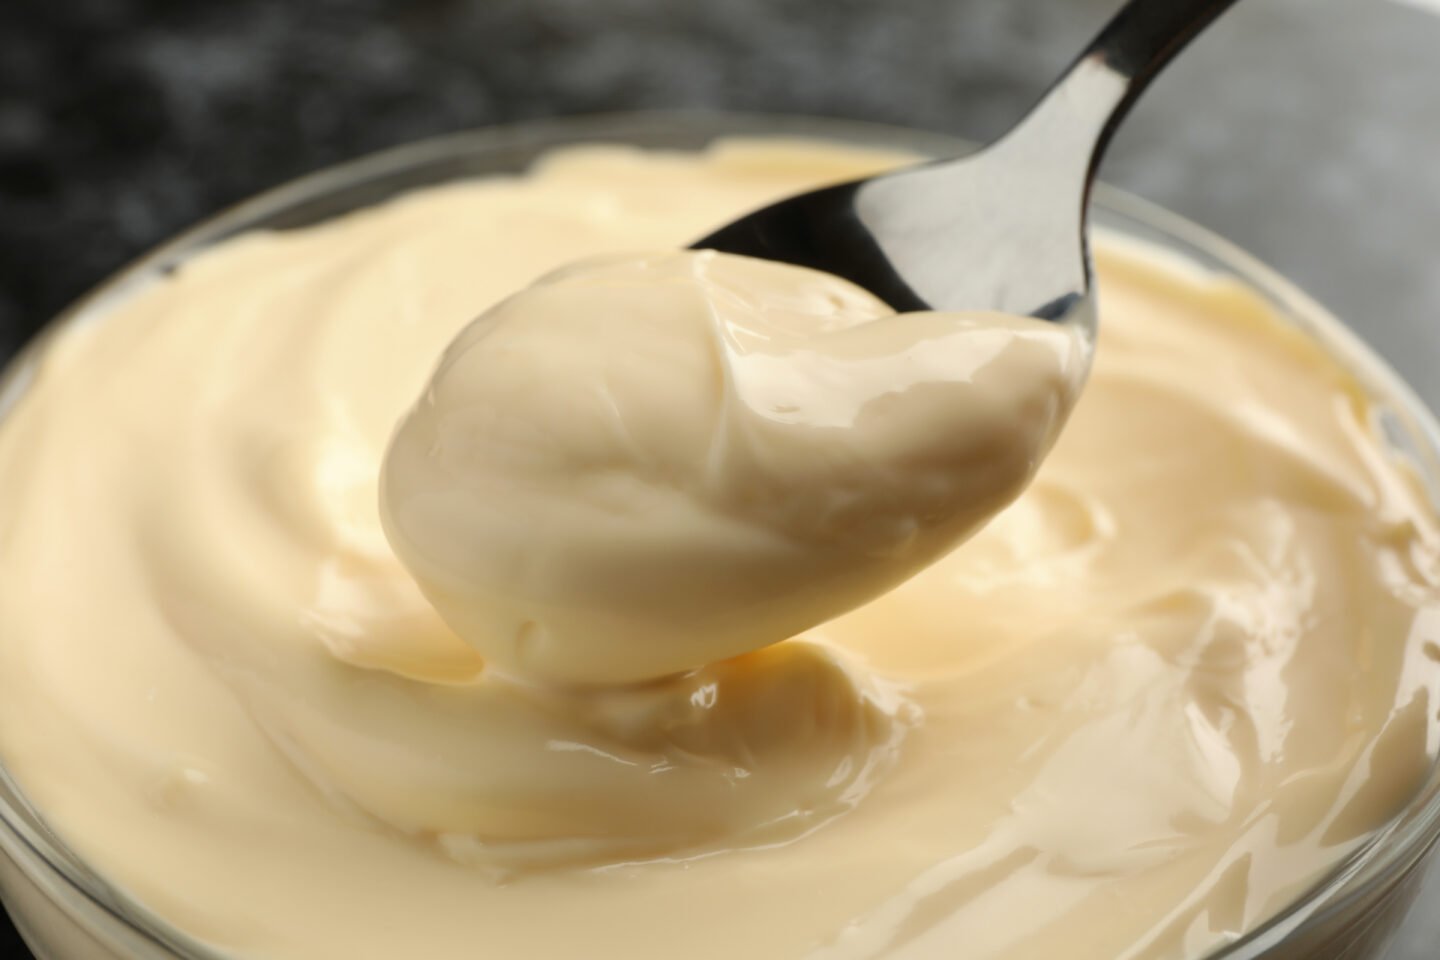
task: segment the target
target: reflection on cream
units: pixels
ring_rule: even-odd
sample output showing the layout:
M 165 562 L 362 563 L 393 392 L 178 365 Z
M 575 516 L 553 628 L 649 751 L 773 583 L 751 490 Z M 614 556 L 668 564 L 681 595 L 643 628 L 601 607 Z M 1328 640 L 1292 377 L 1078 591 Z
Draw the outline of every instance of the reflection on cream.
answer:
M 1270 916 L 1404 806 L 1428 771 L 1437 746 L 1437 528 L 1433 512 L 1374 436 L 1368 400 L 1334 358 L 1280 322 L 1257 294 L 1108 237 L 1097 243 L 1102 329 L 1089 385 L 1031 486 L 961 547 L 886 593 L 787 642 L 667 678 L 617 688 L 531 683 L 572 670 L 569 652 L 493 671 L 490 624 L 467 625 L 468 595 L 440 616 L 390 546 L 377 505 L 386 445 L 445 428 L 448 393 L 411 411 L 444 348 L 487 311 L 642 270 L 669 271 L 686 302 L 677 330 L 625 328 L 635 347 L 663 347 L 668 365 L 613 391 L 621 423 L 645 423 L 623 465 L 654 456 L 655 473 L 615 489 L 551 468 L 617 448 L 604 403 L 580 404 L 549 447 L 526 434 L 494 477 L 514 515 L 457 512 L 456 542 L 482 535 L 487 549 L 554 549 L 598 520 L 604 495 L 662 498 L 697 535 L 736 538 L 726 574 L 749 568 L 767 534 L 794 543 L 796 583 L 837 551 L 889 543 L 923 499 L 905 457 L 978 463 L 919 429 L 921 420 L 972 416 L 925 399 L 961 389 L 957 356 L 925 353 L 944 385 L 896 395 L 922 412 L 869 434 L 858 419 L 886 414 L 870 380 L 837 390 L 813 368 L 776 371 L 751 331 L 780 328 L 865 356 L 894 356 L 863 333 L 870 302 L 848 291 L 831 303 L 826 280 L 709 258 L 656 254 L 779 195 L 875 170 L 897 158 L 819 145 L 734 143 L 697 156 L 587 147 L 554 154 L 532 176 L 439 187 L 316 228 L 236 238 L 48 346 L 32 389 L 0 427 L 0 758 L 58 833 L 104 875 L 176 927 L 246 957 L 628 958 L 925 958 L 1127 960 L 1198 958 Z M 582 675 L 641 676 L 766 642 L 785 620 L 732 647 L 719 630 L 630 646 L 626 631 L 607 631 Z M 1050 398 L 1068 348 L 1018 327 L 995 336 Z M 893 489 L 868 475 L 855 515 L 793 495 L 810 483 L 830 492 L 861 457 L 894 467 Z M 566 360 L 552 333 L 600 316 L 564 310 L 506 343 L 548 365 Z M 661 463 L 670 444 L 710 442 L 729 429 L 713 476 Z M 477 410 L 549 381 L 473 383 L 440 370 L 436 389 L 470 391 Z M 475 557 L 407 558 L 433 594 Z M 793 314 L 733 302 L 774 286 L 802 291 Z M 484 559 L 463 589 L 500 591 L 521 574 Z M 444 489 L 436 475 L 396 473 L 392 455 L 386 495 Z M 923 337 L 942 344 L 957 318 L 891 319 Z M 680 373 L 708 358 L 728 386 L 706 392 Z M 1001 390 L 986 415 L 1030 417 L 1030 400 Z M 1006 447 L 1044 450 L 1041 416 Z M 596 557 L 564 553 L 570 575 L 599 576 Z M 424 524 L 402 532 L 419 556 L 436 542 Z M 452 349 L 457 374 L 491 358 Z M 694 416 L 708 425 L 695 439 L 670 425 Z M 1015 467 L 984 489 L 1006 490 L 1026 472 Z M 565 525 L 526 541 L 520 523 Z M 533 286 L 560 263 L 589 265 Z

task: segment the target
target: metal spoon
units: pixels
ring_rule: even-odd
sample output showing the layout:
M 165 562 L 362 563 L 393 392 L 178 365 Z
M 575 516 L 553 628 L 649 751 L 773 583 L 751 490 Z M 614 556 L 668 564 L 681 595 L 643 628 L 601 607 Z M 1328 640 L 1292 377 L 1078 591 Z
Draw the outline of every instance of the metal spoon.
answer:
M 1085 229 L 1090 188 L 1103 151 L 1128 109 L 1166 64 L 1235 0 L 1130 0 L 1016 127 L 994 144 L 966 157 L 926 164 L 789 198 L 751 214 L 715 232 L 692 246 L 802 265 L 835 274 L 864 287 L 897 310 L 990 310 L 1076 324 L 1093 336 L 1095 321 L 1091 288 L 1091 264 Z

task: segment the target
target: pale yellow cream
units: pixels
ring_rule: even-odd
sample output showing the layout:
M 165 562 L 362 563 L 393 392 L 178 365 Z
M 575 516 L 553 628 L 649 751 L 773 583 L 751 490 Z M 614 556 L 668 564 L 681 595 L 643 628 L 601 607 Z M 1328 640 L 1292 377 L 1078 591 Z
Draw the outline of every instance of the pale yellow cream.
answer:
M 1085 371 L 1089 345 L 1072 327 L 996 314 L 909 313 L 899 316 L 865 291 L 826 273 L 713 252 L 674 252 L 587 260 L 546 276 L 477 319 L 452 344 L 389 448 L 382 472 L 381 509 L 391 544 L 446 622 L 496 669 L 567 685 L 651 680 L 761 649 L 860 606 L 930 564 L 1013 500 L 1030 480 L 1073 404 Z
M 694 157 L 602 148 L 558 152 L 532 176 L 435 188 L 313 229 L 236 239 L 49 344 L 28 394 L 0 427 L 0 755 L 35 805 L 82 857 L 168 922 L 229 952 L 252 957 L 997 958 L 1197 958 L 1273 913 L 1403 806 L 1429 771 L 1437 740 L 1437 524 L 1407 473 L 1382 451 L 1363 392 L 1320 347 L 1284 326 L 1256 294 L 1111 239 L 1100 242 L 1101 337 L 1090 382 L 1059 442 L 1025 494 L 961 548 L 877 600 L 782 644 L 672 678 L 626 687 L 549 687 L 493 670 L 441 620 L 390 548 L 380 521 L 378 475 L 395 425 L 423 392 L 436 358 L 468 322 L 562 262 L 675 247 L 766 199 L 892 163 L 894 158 L 830 147 L 737 143 Z M 545 480 L 523 456 L 507 484 Z M 602 657 L 634 664 L 619 632 Z

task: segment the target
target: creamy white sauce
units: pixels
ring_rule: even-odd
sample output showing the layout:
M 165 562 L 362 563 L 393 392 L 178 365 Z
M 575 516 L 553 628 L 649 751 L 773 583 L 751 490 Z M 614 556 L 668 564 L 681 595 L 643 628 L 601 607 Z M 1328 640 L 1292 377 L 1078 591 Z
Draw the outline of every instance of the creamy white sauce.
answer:
M 460 333 L 391 444 L 382 475 L 382 513 L 392 545 L 447 623 L 495 668 L 566 684 L 633 683 L 696 668 L 774 644 L 873 599 L 950 550 L 1021 493 L 1079 394 L 1087 347 L 1070 327 L 1006 315 L 922 313 L 898 315 L 861 289 L 828 274 L 707 251 L 609 257 L 566 267 L 496 306 Z
M 1064 433 L 1024 494 L 957 550 L 857 610 L 895 574 L 832 575 L 870 550 L 921 565 L 983 515 L 958 511 L 927 541 L 913 460 L 937 465 L 936 503 L 999 506 L 1029 475 L 1019 459 L 991 477 L 964 437 L 1013 422 L 1002 448 L 1044 452 L 1067 348 L 1052 333 L 999 326 L 995 393 L 966 380 L 956 317 L 863 319 L 875 305 L 790 273 L 782 281 L 690 257 L 649 261 L 677 276 L 676 329 L 618 317 L 628 344 L 665 355 L 598 401 L 545 415 L 555 445 L 524 432 L 506 460 L 484 430 L 491 505 L 455 449 L 387 477 L 394 533 L 462 638 L 436 613 L 381 529 L 378 480 L 392 434 L 400 450 L 462 409 L 516 411 L 510 391 L 564 405 L 558 381 L 493 378 L 494 357 L 453 349 L 454 372 L 395 435 L 443 351 L 476 318 L 564 262 L 676 248 L 742 211 L 820 182 L 865 174 L 896 158 L 817 145 L 732 144 L 698 156 L 586 148 L 558 153 L 531 176 L 435 188 L 310 229 L 236 238 L 48 345 L 33 386 L 0 428 L 0 757 L 40 812 L 85 860 L 174 926 L 241 955 L 261 957 L 794 958 L 1193 959 L 1264 920 L 1393 816 L 1428 773 L 1436 747 L 1436 523 L 1431 509 L 1374 435 L 1366 397 L 1340 365 L 1246 289 L 1104 238 L 1099 244 L 1100 336 L 1092 377 Z M 642 597 L 593 637 L 555 613 L 576 582 L 635 590 L 637 569 L 714 612 L 748 594 L 774 601 L 743 641 Z M 723 584 L 759 568 L 781 579 L 714 596 L 629 544 L 624 575 L 606 568 L 604 504 L 653 502 L 677 517 L 655 559 L 687 550 Z M 579 364 L 572 384 L 594 383 L 593 355 L 567 359 L 568 331 L 625 312 L 608 292 L 501 338 L 535 365 Z M 837 390 L 826 372 L 856 356 L 894 360 L 906 338 L 939 346 L 903 369 L 901 392 L 859 377 Z M 534 681 L 653 675 L 773 641 L 794 624 L 844 613 L 790 641 L 646 684 L 578 687 Z M 615 451 L 665 468 L 613 488 L 571 470 Z M 535 579 L 495 562 L 484 550 L 546 551 L 560 566 Z M 613 259 L 519 295 L 524 300 L 641 267 Z M 858 462 L 886 465 L 857 486 L 863 510 L 802 494 L 842 489 Z M 730 301 L 773 284 L 805 291 L 792 311 Z M 459 506 L 396 524 L 410 497 L 449 489 Z M 834 575 L 842 590 L 790 611 L 787 587 Z M 509 644 L 519 619 L 545 620 L 553 648 Z M 797 563 L 764 567 L 768 538 L 785 541 Z M 748 338 L 757 329 L 795 333 L 778 353 Z M 571 552 L 584 530 L 600 530 L 594 550 Z M 717 449 L 712 475 L 689 456 Z M 490 614 L 502 595 L 526 606 Z

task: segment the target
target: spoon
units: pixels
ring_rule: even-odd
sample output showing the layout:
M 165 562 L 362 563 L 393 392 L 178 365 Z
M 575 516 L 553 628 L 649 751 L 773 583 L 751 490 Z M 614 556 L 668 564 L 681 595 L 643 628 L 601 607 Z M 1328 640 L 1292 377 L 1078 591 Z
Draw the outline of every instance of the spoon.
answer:
M 995 143 L 963 158 L 939 161 L 799 195 L 749 214 L 696 243 L 693 247 L 785 262 L 835 274 L 866 289 L 896 310 L 989 310 L 1074 324 L 1093 338 L 1095 325 L 1090 256 L 1085 231 L 1089 194 L 1104 150 L 1128 109 L 1170 60 L 1235 0 L 1130 0 L 1016 127 Z

